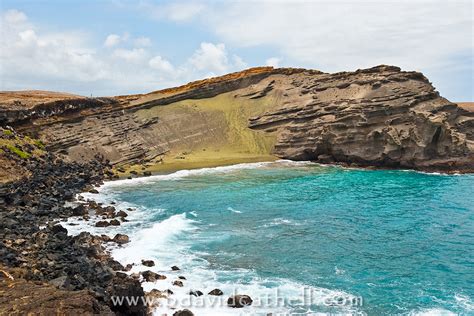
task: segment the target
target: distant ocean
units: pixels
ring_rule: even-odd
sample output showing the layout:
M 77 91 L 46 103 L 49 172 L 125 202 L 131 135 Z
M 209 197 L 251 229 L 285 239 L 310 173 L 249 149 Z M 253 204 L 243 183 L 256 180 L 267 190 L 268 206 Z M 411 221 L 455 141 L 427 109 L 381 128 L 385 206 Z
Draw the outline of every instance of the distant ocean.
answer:
M 194 305 L 187 307 L 197 315 L 266 315 L 271 312 L 275 315 L 318 313 L 385 315 L 431 315 L 474 314 L 474 175 L 451 175 L 429 174 L 411 171 L 365 170 L 320 165 L 306 162 L 277 161 L 268 163 L 256 163 L 178 172 L 172 174 L 109 182 L 100 188 L 100 195 L 83 194 L 105 203 L 115 201 L 117 208 L 133 207 L 137 209 L 128 216 L 129 222 L 115 228 L 95 228 L 83 225 L 66 227 L 73 233 L 84 229 L 112 235 L 117 232 L 129 234 L 131 242 L 124 247 L 113 249 L 113 256 L 122 263 L 140 263 L 142 259 L 153 259 L 157 265 L 150 268 L 137 264 L 132 271 L 151 270 L 169 277 L 165 280 L 144 284 L 145 289 L 171 289 L 176 299 L 193 299 Z M 198 299 L 205 300 L 208 292 L 215 288 L 222 289 L 225 301 L 234 292 L 251 295 L 254 305 L 242 309 L 233 309 L 223 306 L 199 306 Z M 184 288 L 173 286 L 170 268 L 174 264 L 181 269 L 176 275 L 185 275 Z M 199 298 L 189 296 L 189 290 L 200 290 L 205 294 Z M 159 316 L 169 308 L 163 305 L 156 312 Z

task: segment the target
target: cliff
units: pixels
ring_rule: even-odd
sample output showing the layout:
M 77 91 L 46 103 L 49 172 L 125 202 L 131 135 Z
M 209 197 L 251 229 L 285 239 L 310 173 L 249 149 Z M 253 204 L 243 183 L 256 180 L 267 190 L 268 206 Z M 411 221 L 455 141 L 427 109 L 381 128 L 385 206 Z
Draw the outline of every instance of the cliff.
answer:
M 103 98 L 89 98 L 70 96 L 47 101 L 29 102 L 27 106 L 15 99 L 0 99 L 0 124 L 12 126 L 21 132 L 40 139 L 48 149 L 73 161 L 87 161 L 99 154 L 110 160 L 115 166 L 158 170 L 185 162 L 196 163 L 206 161 L 250 161 L 272 157 L 369 166 L 451 172 L 474 172 L 474 113 L 442 98 L 422 73 L 401 71 L 398 67 L 382 65 L 368 69 L 330 74 L 313 70 L 263 67 L 190 83 L 180 87 L 162 90 L 146 94 Z

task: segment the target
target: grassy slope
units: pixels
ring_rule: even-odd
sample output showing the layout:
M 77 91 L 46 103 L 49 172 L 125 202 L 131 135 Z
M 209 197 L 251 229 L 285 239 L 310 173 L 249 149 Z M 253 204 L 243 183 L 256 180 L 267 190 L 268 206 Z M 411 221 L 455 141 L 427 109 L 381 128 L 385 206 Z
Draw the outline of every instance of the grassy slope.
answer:
M 213 124 L 214 129 L 211 136 L 208 131 L 203 131 L 204 135 L 197 143 L 189 144 L 185 140 L 176 142 L 171 147 L 171 151 L 164 157 L 163 162 L 147 167 L 147 170 L 155 171 L 169 171 L 181 169 L 187 169 L 225 165 L 244 162 L 270 161 L 276 159 L 271 153 L 276 140 L 276 135 L 260 131 L 255 131 L 248 128 L 248 118 L 262 113 L 271 108 L 274 103 L 273 97 L 269 95 L 263 98 L 253 100 L 245 98 L 234 97 L 235 92 L 221 94 L 213 98 L 194 100 L 187 100 L 164 106 L 157 106 L 153 108 L 139 111 L 137 115 L 143 118 L 153 117 L 164 118 L 180 114 L 181 124 L 192 126 L 203 124 L 202 120 L 207 120 Z M 173 133 L 180 135 L 179 126 L 174 126 L 170 122 L 169 129 L 175 129 Z M 141 170 L 141 166 L 133 166 L 132 169 Z

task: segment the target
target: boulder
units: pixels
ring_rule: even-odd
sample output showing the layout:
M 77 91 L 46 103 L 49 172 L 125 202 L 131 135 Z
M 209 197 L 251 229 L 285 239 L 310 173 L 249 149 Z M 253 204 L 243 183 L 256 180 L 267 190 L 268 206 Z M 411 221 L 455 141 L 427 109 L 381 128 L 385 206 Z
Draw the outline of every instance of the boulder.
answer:
M 110 226 L 110 223 L 107 221 L 100 221 L 96 222 L 95 226 L 98 227 L 106 227 Z
M 252 305 L 253 300 L 252 300 L 250 296 L 246 295 L 235 295 L 233 296 L 228 298 L 227 303 L 228 306 L 234 308 L 243 308 L 243 307 Z
M 114 226 L 118 226 L 121 225 L 120 221 L 116 219 L 112 219 L 110 222 L 110 225 Z
M 173 313 L 173 316 L 194 316 L 194 315 L 190 310 L 186 309 L 182 310 L 179 310 Z
M 142 261 L 142 265 L 149 267 L 151 267 L 155 265 L 154 261 L 152 260 L 142 260 L 141 263 Z
M 174 286 L 182 287 L 184 286 L 183 282 L 179 280 L 175 280 L 173 283 Z
M 83 204 L 81 204 L 73 208 L 72 212 L 73 216 L 83 216 L 88 214 L 88 212 L 86 208 Z
M 121 245 L 124 244 L 128 243 L 130 241 L 128 236 L 124 234 L 116 234 L 112 240 L 114 242 Z
M 207 294 L 209 295 L 219 296 L 223 295 L 223 293 L 220 289 L 215 288 L 217 289 L 214 289 Z
M 197 291 L 193 291 L 193 290 L 189 292 L 189 295 L 198 297 L 203 295 L 203 292 L 198 290 Z
M 146 282 L 154 282 L 158 280 L 161 280 L 166 279 L 166 276 L 147 270 L 147 271 L 140 272 Z

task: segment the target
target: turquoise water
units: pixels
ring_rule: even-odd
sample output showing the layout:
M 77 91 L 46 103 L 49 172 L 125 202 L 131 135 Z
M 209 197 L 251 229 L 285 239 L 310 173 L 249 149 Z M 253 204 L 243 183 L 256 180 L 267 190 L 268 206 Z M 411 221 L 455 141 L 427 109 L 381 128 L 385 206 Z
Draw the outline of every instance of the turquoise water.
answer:
M 102 192 L 114 199 L 140 207 L 143 215 L 134 220 L 128 231 L 136 234 L 136 242 L 127 249 L 171 264 L 174 260 L 183 266 L 183 272 L 195 277 L 193 287 L 227 288 L 231 285 L 240 285 L 254 297 L 264 293 L 266 288 L 282 288 L 285 296 L 303 287 L 315 288 L 323 298 L 317 302 L 286 302 L 284 307 L 288 312 L 363 313 L 371 315 L 404 314 L 447 314 L 451 313 L 474 314 L 474 175 L 440 175 L 403 171 L 382 171 L 354 170 L 303 163 L 278 162 L 262 164 L 247 164 L 235 167 L 186 172 L 131 181 L 120 181 L 104 187 Z

